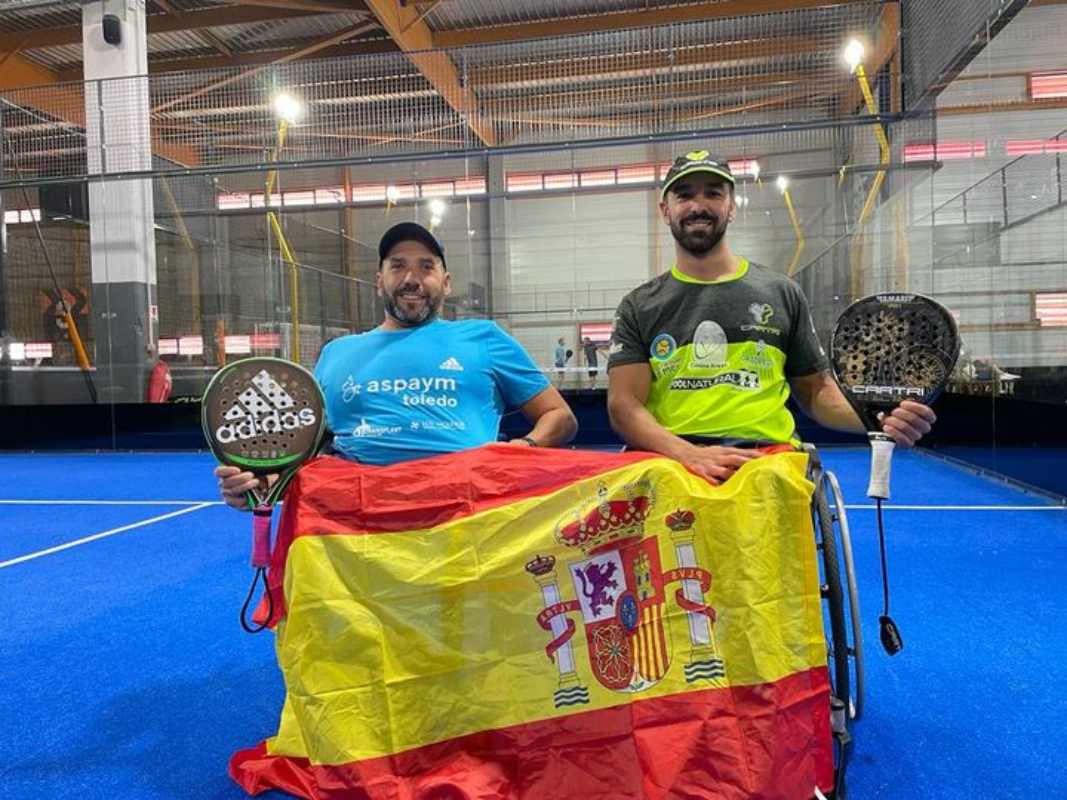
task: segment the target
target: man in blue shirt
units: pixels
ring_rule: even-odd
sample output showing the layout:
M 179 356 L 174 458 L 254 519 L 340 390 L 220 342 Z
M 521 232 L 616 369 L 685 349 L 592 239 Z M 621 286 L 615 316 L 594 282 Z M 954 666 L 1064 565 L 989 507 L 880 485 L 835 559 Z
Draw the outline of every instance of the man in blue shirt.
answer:
M 542 374 L 519 343 L 490 320 L 445 321 L 437 318 L 452 287 L 442 247 L 428 230 L 414 223 L 400 223 L 387 231 L 380 242 L 377 290 L 386 308 L 382 324 L 371 332 L 334 339 L 321 350 L 315 373 L 326 398 L 327 423 L 334 436 L 333 448 L 342 456 L 363 463 L 383 465 L 481 446 L 496 441 L 501 417 L 508 407 L 519 408 L 533 426 L 527 435 L 510 442 L 520 446 L 554 446 L 567 443 L 578 429 L 575 417 L 559 393 Z M 215 471 L 225 502 L 236 508 L 247 508 L 243 494 L 256 485 L 255 477 L 234 467 L 218 467 Z

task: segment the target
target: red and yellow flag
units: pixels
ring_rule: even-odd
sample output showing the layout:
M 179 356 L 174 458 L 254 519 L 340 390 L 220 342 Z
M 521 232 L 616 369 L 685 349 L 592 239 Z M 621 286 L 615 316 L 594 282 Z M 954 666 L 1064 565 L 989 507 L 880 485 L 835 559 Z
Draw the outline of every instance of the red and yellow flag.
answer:
M 595 798 L 776 798 L 806 800 L 832 785 L 828 674 L 805 454 L 787 452 L 750 461 L 723 486 L 713 487 L 671 460 L 640 453 L 612 454 L 495 446 L 387 467 L 368 467 L 325 456 L 305 466 L 289 488 L 272 565 L 272 582 L 285 592 L 277 620 L 277 653 L 288 691 L 277 735 L 232 757 L 230 773 L 252 795 L 275 787 L 305 798 L 591 800 Z

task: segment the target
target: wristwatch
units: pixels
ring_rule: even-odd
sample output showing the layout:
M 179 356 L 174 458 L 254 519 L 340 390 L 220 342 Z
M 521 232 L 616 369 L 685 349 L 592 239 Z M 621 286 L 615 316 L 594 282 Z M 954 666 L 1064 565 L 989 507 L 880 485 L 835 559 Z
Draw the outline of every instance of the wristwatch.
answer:
M 531 436 L 527 435 L 520 438 L 526 442 L 532 447 L 538 447 L 540 446 L 537 441 L 532 438 Z

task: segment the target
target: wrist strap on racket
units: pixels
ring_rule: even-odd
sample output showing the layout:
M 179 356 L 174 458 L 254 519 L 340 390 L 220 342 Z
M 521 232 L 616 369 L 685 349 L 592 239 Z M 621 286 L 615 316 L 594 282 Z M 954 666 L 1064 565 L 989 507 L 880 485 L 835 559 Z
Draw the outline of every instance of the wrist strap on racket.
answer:
M 257 568 L 248 592 L 240 612 L 240 625 L 248 633 L 259 633 L 268 627 L 274 615 L 274 607 L 273 598 L 267 577 L 267 570 L 263 568 Z M 255 593 L 256 583 L 262 581 L 266 603 L 266 613 L 262 624 L 256 624 L 253 619 L 249 621 L 248 611 Z
M 879 617 L 880 629 L 880 639 L 884 649 L 888 655 L 895 655 L 903 649 L 904 645 L 898 628 L 893 620 L 889 615 L 889 592 L 887 562 L 882 507 L 883 500 L 879 498 L 876 503 L 883 589 L 883 614 Z
M 893 439 L 886 434 L 879 432 L 870 432 L 868 436 L 871 448 L 871 462 L 869 484 L 867 490 L 868 496 L 874 499 L 890 499 L 890 472 L 892 455 L 895 445 Z
M 273 507 L 264 503 L 259 503 L 253 507 L 253 539 L 251 563 L 256 570 L 247 595 L 240 612 L 240 624 L 246 632 L 257 633 L 265 629 L 269 624 L 273 616 L 273 598 L 267 578 L 267 568 L 270 562 L 271 526 Z M 262 624 L 255 624 L 248 619 L 248 610 L 252 602 L 256 585 L 258 581 L 262 581 L 267 606 L 265 619 Z

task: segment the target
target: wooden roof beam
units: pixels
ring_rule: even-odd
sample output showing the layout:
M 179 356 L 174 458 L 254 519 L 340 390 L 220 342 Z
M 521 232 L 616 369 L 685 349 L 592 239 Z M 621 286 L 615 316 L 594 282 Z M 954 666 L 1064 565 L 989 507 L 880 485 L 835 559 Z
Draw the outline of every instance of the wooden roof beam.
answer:
M 298 42 L 287 48 L 260 50 L 226 56 L 211 55 L 183 58 L 149 59 L 147 71 L 150 75 L 183 71 L 210 69 L 238 66 L 255 66 L 277 62 L 288 55 L 304 51 L 317 42 L 316 38 Z M 341 58 L 360 55 L 397 52 L 397 48 L 391 40 L 380 38 L 367 39 L 357 39 L 305 54 L 309 58 Z M 81 81 L 83 73 L 81 67 L 59 70 L 57 74 L 61 81 Z
M 587 81 L 594 78 L 615 79 L 629 75 L 637 76 L 658 70 L 675 70 L 679 68 L 713 66 L 727 62 L 762 60 L 791 55 L 825 52 L 825 44 L 819 40 L 801 37 L 779 37 L 770 39 L 761 39 L 679 48 L 672 50 L 643 51 L 592 56 L 577 62 L 572 60 L 536 61 L 520 62 L 513 65 L 475 68 L 470 71 L 470 81 L 478 90 L 522 83 L 551 85 Z M 559 75 L 553 75 L 553 68 L 558 68 Z
M 166 14 L 154 14 L 146 17 L 147 35 L 190 30 L 201 30 L 207 28 L 309 16 L 328 12 L 317 11 L 295 10 L 289 8 L 228 6 L 199 11 L 189 11 L 177 16 Z M 83 31 L 81 25 L 45 29 L 0 33 L 0 52 L 20 48 L 24 51 L 42 47 L 82 44 Z
M 9 102 L 41 112 L 50 117 L 74 126 L 84 131 L 86 126 L 83 84 L 62 84 L 55 73 L 19 55 L 15 55 L 8 59 L 0 73 L 0 90 L 21 87 L 34 87 L 8 97 Z M 191 167 L 200 164 L 198 152 L 191 146 L 164 142 L 153 135 L 152 145 L 153 153 L 183 166 Z
M 153 107 L 151 113 L 156 114 L 205 95 L 231 84 L 244 80 L 262 72 L 272 65 L 287 63 L 326 49 L 378 27 L 377 23 L 368 21 L 350 27 L 308 45 L 299 50 L 290 52 L 266 64 L 211 82 L 206 85 Z
M 225 56 L 231 56 L 235 54 L 230 46 L 218 36 L 207 29 L 199 31 L 199 35 L 206 40 L 217 50 Z M 185 12 L 174 6 L 170 0 L 155 0 L 155 3 L 168 14 L 175 17 L 181 17 Z
M 433 47 L 446 48 L 480 44 L 491 44 L 541 38 L 636 28 L 645 28 L 675 23 L 720 19 L 834 6 L 848 5 L 862 0 L 770 0 L 733 0 L 726 2 L 719 1 L 625 12 L 607 13 L 588 16 L 451 31 L 438 31 L 433 34 Z
M 340 2 L 329 2 L 329 0 L 231 0 L 231 5 L 256 6 L 278 8 L 319 13 L 347 13 L 360 12 L 367 13 L 366 4 L 360 0 L 340 0 Z
M 447 54 L 440 52 L 425 52 L 434 49 L 433 35 L 416 8 L 401 6 L 397 0 L 366 0 L 369 9 L 375 14 L 394 41 L 442 97 L 467 123 L 479 139 L 488 146 L 495 146 L 497 139 L 495 130 L 479 111 L 476 97 L 470 87 L 463 84 L 455 66 Z
M 746 76 L 708 77 L 693 81 L 684 81 L 677 85 L 670 84 L 659 87 L 658 93 L 650 94 L 648 83 L 629 83 L 606 86 L 597 85 L 555 92 L 548 91 L 535 95 L 527 95 L 517 100 L 513 96 L 483 97 L 481 101 L 483 110 L 487 114 L 521 108 L 523 112 L 545 110 L 572 110 L 583 107 L 638 100 L 661 100 L 699 99 L 711 94 L 739 88 L 751 88 L 768 86 L 785 88 L 809 83 L 820 76 L 817 72 L 776 72 Z

